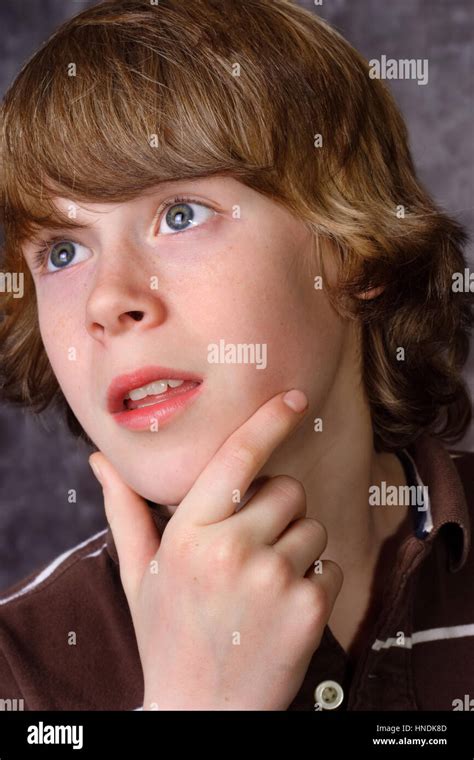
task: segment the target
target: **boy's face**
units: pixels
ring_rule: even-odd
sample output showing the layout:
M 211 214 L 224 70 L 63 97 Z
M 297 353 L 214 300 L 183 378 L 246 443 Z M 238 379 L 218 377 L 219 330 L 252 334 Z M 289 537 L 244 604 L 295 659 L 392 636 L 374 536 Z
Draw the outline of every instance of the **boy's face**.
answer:
M 275 202 L 231 178 L 215 177 L 197 180 L 167 183 L 126 203 L 77 205 L 77 220 L 90 225 L 86 230 L 55 232 L 68 246 L 53 245 L 42 272 L 34 272 L 41 333 L 47 355 L 66 399 L 85 431 L 135 491 L 157 503 L 178 505 L 224 440 L 274 394 L 295 387 L 304 390 L 311 406 L 304 425 L 305 448 L 315 446 L 314 418 L 332 415 L 331 410 L 343 407 L 355 369 L 346 361 L 352 333 L 330 306 L 324 290 L 314 289 L 314 278 L 320 274 L 316 261 L 305 267 L 312 254 L 312 235 L 303 224 Z M 118 424 L 107 408 L 107 391 L 114 377 L 151 365 L 160 365 L 195 374 L 204 379 L 200 392 L 193 401 L 157 429 L 131 430 Z M 227 346 L 254 345 L 256 363 L 209 363 L 209 345 L 222 342 Z M 176 196 L 193 199 L 182 209 L 172 205 Z M 24 249 L 29 265 L 36 247 L 29 243 Z M 59 208 L 70 209 L 71 199 L 56 199 Z M 328 273 L 334 270 L 334 262 L 328 262 Z M 195 223 L 189 224 L 190 211 Z

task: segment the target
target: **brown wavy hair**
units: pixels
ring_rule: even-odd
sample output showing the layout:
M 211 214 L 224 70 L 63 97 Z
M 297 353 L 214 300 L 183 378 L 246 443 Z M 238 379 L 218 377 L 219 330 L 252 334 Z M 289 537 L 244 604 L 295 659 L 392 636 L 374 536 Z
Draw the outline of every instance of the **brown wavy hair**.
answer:
M 468 355 L 473 316 L 471 293 L 452 291 L 452 276 L 467 266 L 462 252 L 467 237 L 461 225 L 438 208 L 418 180 L 409 150 L 406 127 L 390 93 L 381 81 L 369 78 L 367 61 L 326 23 L 313 14 L 286 0 L 161 0 L 156 6 L 147 0 L 108 0 L 81 13 L 62 25 L 23 68 L 5 96 L 2 108 L 1 161 L 1 221 L 5 235 L 3 270 L 24 274 L 24 298 L 0 292 L 1 398 L 39 412 L 56 403 L 65 414 L 71 431 L 91 443 L 65 400 L 47 358 L 39 332 L 34 284 L 22 254 L 22 244 L 43 226 L 74 228 L 78 223 L 61 215 L 51 200 L 56 195 L 97 202 L 125 201 L 164 180 L 229 175 L 284 205 L 307 224 L 318 240 L 327 239 L 337 253 L 340 272 L 338 286 L 327 293 L 341 313 L 360 321 L 364 384 L 372 416 L 375 447 L 389 451 L 409 444 L 424 431 L 450 442 L 460 439 L 471 421 L 471 400 L 460 373 Z M 369 288 L 383 288 L 375 298 L 356 297 Z M 397 362 L 396 351 L 403 346 L 406 360 Z

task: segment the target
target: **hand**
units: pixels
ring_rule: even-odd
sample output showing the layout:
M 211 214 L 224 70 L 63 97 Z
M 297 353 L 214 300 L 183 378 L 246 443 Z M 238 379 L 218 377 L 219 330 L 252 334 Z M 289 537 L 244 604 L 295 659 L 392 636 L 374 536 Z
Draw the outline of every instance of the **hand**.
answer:
M 276 447 L 292 432 L 303 416 L 284 403 L 282 392 L 264 404 L 224 442 L 187 494 L 168 523 L 160 540 L 147 503 L 124 483 L 102 453 L 95 453 L 89 460 L 100 468 L 106 515 L 112 531 L 119 558 L 121 580 L 129 605 L 144 675 L 144 709 L 249 710 L 285 710 L 299 690 L 311 658 L 318 645 L 343 581 L 342 569 L 330 560 L 321 561 L 322 573 L 315 573 L 313 564 L 326 548 L 326 530 L 318 521 L 306 517 L 305 490 L 298 480 L 284 475 L 269 478 L 238 512 L 232 497 L 237 488 L 243 496 Z

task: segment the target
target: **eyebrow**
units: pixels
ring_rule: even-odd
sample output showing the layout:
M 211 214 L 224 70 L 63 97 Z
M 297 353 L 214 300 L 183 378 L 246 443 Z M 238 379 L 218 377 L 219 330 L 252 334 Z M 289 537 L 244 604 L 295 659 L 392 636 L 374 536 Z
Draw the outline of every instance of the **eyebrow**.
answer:
M 62 233 L 69 233 L 72 231 L 79 231 L 89 229 L 91 225 L 87 224 L 81 225 L 53 227 L 46 226 L 38 228 L 32 235 L 25 237 L 21 243 L 22 250 L 23 249 L 46 242 L 44 240 L 62 236 Z

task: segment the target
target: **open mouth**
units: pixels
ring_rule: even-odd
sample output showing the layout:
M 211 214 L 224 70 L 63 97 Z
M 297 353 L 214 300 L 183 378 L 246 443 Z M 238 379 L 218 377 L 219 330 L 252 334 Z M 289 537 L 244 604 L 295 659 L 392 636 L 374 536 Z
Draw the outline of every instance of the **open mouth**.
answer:
M 132 372 L 116 377 L 109 386 L 106 403 L 109 413 L 114 414 L 124 413 L 151 406 L 158 406 L 174 399 L 178 402 L 180 395 L 184 398 L 199 385 L 203 382 L 203 378 L 191 373 L 164 367 L 154 366 L 148 366 Z
M 125 397 L 123 401 L 123 410 L 129 410 L 137 409 L 165 402 L 176 396 L 182 395 L 198 385 L 198 381 L 172 379 L 160 380 L 130 391 Z
M 183 413 L 201 394 L 204 384 L 204 378 L 190 373 L 163 367 L 149 366 L 136 371 L 116 377 L 109 386 L 107 397 L 107 409 L 112 415 L 115 423 L 131 431 L 144 431 L 155 432 L 168 426 L 175 418 Z

